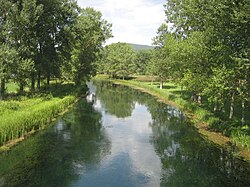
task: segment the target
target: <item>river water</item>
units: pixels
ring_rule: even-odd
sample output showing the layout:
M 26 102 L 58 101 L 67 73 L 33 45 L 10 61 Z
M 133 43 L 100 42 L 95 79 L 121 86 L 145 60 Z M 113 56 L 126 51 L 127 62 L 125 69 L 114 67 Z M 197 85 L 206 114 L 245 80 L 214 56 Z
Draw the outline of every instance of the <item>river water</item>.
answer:
M 76 106 L 48 128 L 30 137 L 6 153 L 0 155 L 0 186 L 26 186 L 49 187 L 55 186 L 62 187 L 66 186 L 85 187 L 120 187 L 147 186 L 152 187 L 163 186 L 186 187 L 190 186 L 199 187 L 210 187 L 235 186 L 239 187 L 250 186 L 250 166 L 246 163 L 235 158 L 224 150 L 204 140 L 193 127 L 189 125 L 185 117 L 178 109 L 159 102 L 152 96 L 123 86 L 119 86 L 105 82 L 88 83 L 90 92 L 86 99 L 82 99 Z

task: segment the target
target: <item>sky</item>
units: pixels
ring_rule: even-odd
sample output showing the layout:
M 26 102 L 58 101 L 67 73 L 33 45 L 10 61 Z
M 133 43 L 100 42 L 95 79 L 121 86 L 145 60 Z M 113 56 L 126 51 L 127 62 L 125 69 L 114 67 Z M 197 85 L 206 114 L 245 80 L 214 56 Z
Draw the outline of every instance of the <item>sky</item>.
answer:
M 103 18 L 112 24 L 112 33 L 114 37 L 108 40 L 107 44 L 118 42 L 122 42 L 138 44 L 151 45 L 152 43 L 152 38 L 156 36 L 157 30 L 162 23 L 164 23 L 165 17 L 164 9 L 163 5 L 167 0 L 77 0 L 79 5 L 83 8 L 88 7 L 92 7 L 96 10 L 101 11 Z

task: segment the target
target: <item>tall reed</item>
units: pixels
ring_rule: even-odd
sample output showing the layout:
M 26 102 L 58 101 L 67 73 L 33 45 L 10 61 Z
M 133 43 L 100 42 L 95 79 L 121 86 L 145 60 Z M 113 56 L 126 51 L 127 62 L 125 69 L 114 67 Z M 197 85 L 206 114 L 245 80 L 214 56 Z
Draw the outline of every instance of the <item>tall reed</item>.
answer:
M 22 110 L 15 111 L 15 110 L 12 111 L 0 116 L 0 145 L 4 144 L 10 140 L 16 139 L 21 137 L 33 130 L 37 130 L 43 127 L 49 123 L 55 117 L 61 112 L 62 112 L 71 104 L 75 101 L 76 97 L 74 96 L 67 96 L 62 99 L 56 98 L 54 98 L 50 100 L 41 102 L 36 105 L 33 105 Z

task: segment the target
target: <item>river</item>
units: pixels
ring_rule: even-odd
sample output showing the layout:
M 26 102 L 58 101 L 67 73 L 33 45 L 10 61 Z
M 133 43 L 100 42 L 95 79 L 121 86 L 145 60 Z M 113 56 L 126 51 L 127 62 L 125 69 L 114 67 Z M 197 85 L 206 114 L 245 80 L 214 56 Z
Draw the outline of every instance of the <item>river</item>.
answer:
M 90 93 L 86 99 L 82 99 L 68 112 L 47 128 L 31 136 L 6 153 L 0 155 L 0 186 L 27 186 L 48 187 L 52 186 L 65 187 L 69 186 L 78 187 L 132 187 L 143 186 L 155 187 L 160 186 L 187 187 L 191 186 L 198 187 L 212 187 L 235 186 L 239 187 L 250 186 L 250 165 L 235 158 L 225 150 L 207 141 L 191 126 L 182 113 L 176 108 L 157 101 L 157 99 L 145 93 L 125 87 L 106 82 L 88 82 Z

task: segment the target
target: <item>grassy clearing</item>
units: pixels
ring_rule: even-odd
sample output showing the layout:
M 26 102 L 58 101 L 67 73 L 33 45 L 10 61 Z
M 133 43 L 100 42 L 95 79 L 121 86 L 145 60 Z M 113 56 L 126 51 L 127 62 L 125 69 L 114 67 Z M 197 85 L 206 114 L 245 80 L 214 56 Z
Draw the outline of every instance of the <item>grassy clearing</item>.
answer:
M 150 82 L 151 78 L 143 77 L 138 77 L 140 78 L 122 81 L 124 80 L 111 80 L 114 82 L 132 87 L 141 89 L 154 95 L 160 98 L 166 102 L 176 106 L 186 114 L 194 123 L 201 133 L 216 143 L 226 146 L 229 144 L 234 144 L 238 146 L 242 152 L 246 155 L 245 150 L 247 153 L 246 159 L 250 160 L 249 149 L 250 151 L 250 141 L 249 130 L 248 126 L 240 127 L 236 127 L 230 124 L 223 120 L 220 116 L 216 116 L 213 112 L 211 112 L 207 109 L 206 104 L 200 105 L 190 101 L 191 94 L 184 90 L 179 86 L 170 82 L 171 83 L 165 83 L 162 90 L 159 89 L 159 83 Z M 96 79 L 107 79 L 107 76 L 97 76 Z M 230 139 L 226 137 L 225 136 L 231 137 Z
M 78 89 L 72 84 L 52 84 L 52 85 L 44 87 L 37 93 L 27 93 L 23 96 L 19 96 L 17 95 L 5 101 L 0 101 L 0 146 L 1 146 L 9 142 L 9 141 L 17 139 L 37 130 L 44 128 L 48 124 L 56 117 L 61 113 L 67 109 L 71 104 L 75 102 L 78 96 Z

